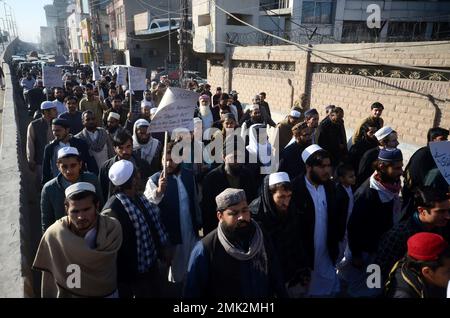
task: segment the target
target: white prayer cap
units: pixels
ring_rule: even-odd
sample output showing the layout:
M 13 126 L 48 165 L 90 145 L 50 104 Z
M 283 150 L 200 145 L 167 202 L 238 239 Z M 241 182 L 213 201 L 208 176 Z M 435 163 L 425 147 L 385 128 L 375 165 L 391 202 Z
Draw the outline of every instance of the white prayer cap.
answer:
M 150 114 L 153 115 L 157 112 L 157 107 L 154 107 L 150 109 Z
M 324 149 L 319 146 L 320 145 L 314 144 L 309 146 L 302 152 L 302 159 L 305 164 L 307 160 L 308 160 L 308 158 L 316 152 Z
M 270 174 L 269 179 L 269 186 L 281 183 L 288 182 L 290 183 L 290 179 L 287 173 L 285 172 L 278 172 Z
M 147 120 L 143 119 L 140 119 L 135 122 L 135 127 L 137 128 L 146 126 L 145 127 L 151 126 L 150 125 L 150 124 Z
M 378 141 L 380 141 L 386 137 L 391 133 L 394 131 L 391 127 L 387 126 L 381 128 L 375 133 L 375 137 L 376 137 Z
M 113 118 L 117 120 L 120 120 L 120 116 L 119 114 L 114 112 L 110 112 L 108 116 L 108 120 L 111 118 Z
M 295 110 L 291 110 L 290 115 L 290 116 L 295 118 L 299 118 L 301 117 L 301 113 L 300 112 Z
M 93 192 L 95 195 L 96 191 L 95 187 L 93 184 L 86 182 L 80 182 L 73 184 L 66 188 L 65 193 L 66 198 L 68 198 L 74 194 L 86 191 Z
M 125 96 L 130 93 L 130 90 L 126 90 L 125 92 Z M 132 90 L 131 89 L 131 94 L 134 95 L 135 95 L 134 91 Z
M 46 101 L 42 102 L 40 107 L 42 111 L 43 110 L 49 109 L 53 108 L 56 108 L 56 104 L 52 103 L 54 102 L 49 101 Z
M 59 149 L 57 153 L 57 159 L 60 159 L 69 156 L 73 155 L 80 156 L 78 149 L 73 147 L 64 147 L 60 149 Z
M 128 181 L 133 174 L 134 168 L 133 163 L 129 161 L 125 160 L 120 160 L 113 164 L 110 169 L 108 174 L 109 178 L 114 185 L 118 186 L 122 185 Z

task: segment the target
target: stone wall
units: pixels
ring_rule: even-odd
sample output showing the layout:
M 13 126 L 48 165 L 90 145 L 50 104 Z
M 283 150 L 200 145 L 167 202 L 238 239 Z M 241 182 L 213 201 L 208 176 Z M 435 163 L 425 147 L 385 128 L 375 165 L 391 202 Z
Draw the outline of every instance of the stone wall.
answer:
M 228 90 L 238 90 L 241 102 L 250 104 L 252 96 L 262 91 L 267 92 L 267 99 L 277 120 L 285 116 L 293 103 L 298 102 L 301 94 L 306 93 L 312 107 L 317 108 L 323 118 L 326 105 L 333 104 L 344 108 L 346 126 L 349 136 L 361 120 L 369 115 L 371 102 L 379 101 L 385 105 L 384 122 L 398 131 L 401 142 L 407 147 L 416 148 L 425 144 L 427 130 L 432 126 L 450 127 L 450 73 L 438 72 L 442 69 L 450 71 L 450 43 L 446 42 L 399 43 L 315 45 L 311 54 L 292 46 L 252 47 L 242 47 L 230 48 L 221 63 L 217 57 L 209 62 L 208 81 L 214 86 L 221 86 Z M 436 70 L 406 69 L 398 66 L 404 65 L 435 69 Z

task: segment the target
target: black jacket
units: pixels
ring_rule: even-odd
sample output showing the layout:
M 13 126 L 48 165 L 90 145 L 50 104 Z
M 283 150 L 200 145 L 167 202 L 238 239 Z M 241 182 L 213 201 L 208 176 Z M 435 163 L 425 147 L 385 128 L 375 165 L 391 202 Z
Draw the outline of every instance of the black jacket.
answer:
M 313 269 L 314 267 L 314 243 L 315 221 L 315 208 L 313 200 L 307 188 L 304 174 L 301 175 L 293 180 L 293 200 L 299 211 L 300 217 L 300 232 L 305 246 L 305 250 L 308 262 L 308 266 Z M 337 221 L 339 217 L 337 214 L 335 190 L 333 182 L 329 181 L 324 185 L 327 201 L 328 220 L 327 225 L 328 229 L 327 234 L 327 245 L 330 258 L 334 264 L 337 260 L 339 251 L 339 240 L 338 236 L 339 232 L 338 222 Z
M 252 218 L 259 223 L 261 227 L 271 240 L 281 265 L 284 281 L 295 283 L 298 276 L 307 266 L 307 261 L 300 231 L 300 216 L 299 211 L 295 208 L 295 204 L 292 199 L 287 212 L 285 216 L 277 212 L 271 195 L 269 191 L 269 176 L 265 176 L 262 194 L 251 203 L 249 207 L 252 214 Z
M 349 204 L 350 202 L 350 198 L 347 192 L 344 187 L 340 184 L 336 184 L 336 204 L 338 219 L 338 238 L 341 242 L 344 238 L 347 225 L 348 211 Z
M 282 150 L 280 157 L 280 162 L 278 170 L 280 172 L 287 172 L 291 180 L 298 176 L 306 173 L 306 168 L 301 156 L 301 155 L 305 148 L 310 145 L 299 144 L 296 142 L 294 142 Z
M 102 190 L 103 199 L 108 200 L 112 194 L 114 189 L 114 185 L 111 182 L 108 174 L 111 167 L 114 163 L 120 160 L 117 155 L 104 162 L 98 175 L 99 179 L 100 186 Z M 151 167 L 146 161 L 136 157 L 133 155 L 131 160 L 135 165 L 140 173 L 140 178 L 141 182 L 140 186 L 140 190 L 143 190 L 148 179 L 155 171 L 152 171 Z
M 330 153 L 333 166 L 337 166 L 340 162 L 344 160 L 347 155 L 347 146 L 346 137 L 343 133 L 345 129 L 342 124 L 337 124 L 333 123 L 330 119 L 325 119 L 321 124 L 318 129 L 319 136 L 317 142 L 319 146 L 326 150 Z
M 375 170 L 374 169 L 374 162 L 377 161 L 380 149 L 379 147 L 375 147 L 365 152 L 360 161 L 357 175 L 356 186 L 357 188 L 361 185 L 372 175 Z
M 393 200 L 382 204 L 377 190 L 370 188 L 369 178 L 358 189 L 355 194 L 355 201 L 353 211 L 348 224 L 348 233 L 349 247 L 353 256 L 360 257 L 363 252 L 369 253 L 375 253 L 379 244 L 382 235 L 393 227 Z
M 203 233 L 206 235 L 217 227 L 218 221 L 216 214 L 217 213 L 216 196 L 230 186 L 226 176 L 224 163 L 211 171 L 204 177 L 202 185 L 202 198 L 201 205 L 203 225 Z M 251 202 L 256 197 L 257 185 L 253 181 L 251 173 L 247 168 L 243 168 L 240 175 L 240 188 L 244 190 L 246 194 L 247 202 Z

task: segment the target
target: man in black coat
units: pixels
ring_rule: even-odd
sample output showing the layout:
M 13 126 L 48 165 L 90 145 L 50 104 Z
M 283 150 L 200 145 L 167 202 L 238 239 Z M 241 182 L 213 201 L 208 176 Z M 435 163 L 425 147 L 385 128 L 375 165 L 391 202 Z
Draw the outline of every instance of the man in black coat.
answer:
M 305 148 L 312 144 L 311 143 L 312 130 L 305 122 L 296 124 L 292 129 L 294 139 L 295 137 L 295 142 L 292 143 L 284 148 L 281 153 L 280 158 L 280 162 L 278 170 L 280 172 L 287 172 L 291 180 L 292 180 L 300 174 L 304 174 L 306 170 L 304 162 L 302 160 L 301 155 Z
M 216 214 L 217 209 L 215 200 L 216 196 L 229 187 L 243 189 L 249 201 L 255 199 L 257 192 L 257 186 L 252 177 L 252 173 L 245 167 L 243 163 L 238 162 L 237 152 L 236 151 L 224 157 L 224 163 L 212 170 L 204 177 L 202 187 L 202 198 L 201 205 L 203 224 L 203 234 L 206 235 L 217 227 L 218 222 Z
M 355 202 L 352 214 L 349 221 L 348 230 L 349 247 L 352 254 L 352 263 L 354 267 L 362 269 L 373 261 L 379 243 L 382 235 L 392 228 L 394 224 L 398 223 L 401 216 L 401 205 L 399 194 L 401 187 L 400 178 L 402 174 L 403 158 L 400 149 L 381 149 L 379 154 L 376 172 L 362 184 L 355 194 Z
M 317 143 L 319 145 L 330 153 L 333 167 L 335 167 L 346 158 L 348 152 L 347 149 L 347 142 L 345 132 L 345 128 L 343 123 L 344 113 L 343 109 L 340 107 L 336 107 L 330 111 L 329 118 L 321 123 L 318 128 L 318 139 Z
M 375 136 L 375 134 L 377 131 L 377 126 L 369 126 L 364 129 L 365 133 L 360 140 L 359 140 L 354 144 L 350 147 L 349 154 L 348 163 L 352 165 L 355 171 L 358 171 L 359 164 L 363 155 L 369 150 L 378 147 L 378 141 Z
M 277 172 L 265 177 L 262 194 L 252 202 L 249 206 L 253 219 L 258 222 L 263 230 L 271 239 L 276 253 L 279 259 L 285 284 L 291 297 L 299 297 L 305 289 L 306 278 L 309 278 L 309 273 L 307 269 L 307 261 L 300 231 L 300 216 L 292 199 L 292 185 L 286 172 Z
M 124 130 L 120 130 L 112 137 L 114 150 L 116 154 L 115 156 L 103 163 L 99 173 L 99 182 L 102 190 L 102 194 L 105 201 L 113 194 L 113 184 L 109 181 L 108 173 L 111 167 L 114 163 L 123 159 L 131 161 L 137 168 L 138 173 L 140 173 L 140 179 L 139 190 L 143 191 L 145 188 L 145 184 L 147 180 L 157 170 L 152 170 L 149 164 L 145 161 L 133 155 L 133 145 L 132 136 Z
M 334 183 L 331 180 L 331 159 L 329 153 L 317 145 L 311 145 L 304 150 L 302 154 L 302 158 L 306 165 L 306 174 L 298 176 L 293 182 L 293 188 L 294 190 L 293 199 L 300 214 L 300 231 L 305 247 L 305 251 L 309 268 L 312 268 L 311 277 L 311 282 L 307 292 L 309 296 L 324 297 L 328 297 L 336 295 L 340 289 L 339 282 L 336 272 L 335 266 L 339 252 L 339 240 L 338 236 L 341 231 L 338 227 L 340 217 L 337 213 Z
M 43 185 L 50 180 L 56 177 L 59 173 L 56 162 L 58 150 L 64 147 L 73 147 L 78 149 L 84 168 L 88 171 L 96 175 L 98 174 L 98 168 L 94 158 L 90 155 L 88 146 L 84 140 L 74 137 L 70 134 L 70 123 L 64 119 L 57 118 L 52 120 L 52 130 L 55 138 L 52 142 L 45 146 L 44 153 L 42 171 L 42 183 Z

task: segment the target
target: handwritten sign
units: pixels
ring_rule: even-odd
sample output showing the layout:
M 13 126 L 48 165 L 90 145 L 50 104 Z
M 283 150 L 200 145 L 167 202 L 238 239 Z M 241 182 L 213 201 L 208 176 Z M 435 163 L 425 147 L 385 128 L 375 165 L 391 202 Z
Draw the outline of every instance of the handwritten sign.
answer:
M 429 145 L 431 152 L 433 158 L 439 170 L 449 185 L 450 185 L 450 141 L 442 141 L 440 142 L 430 142 Z
M 96 63 L 97 62 L 93 62 L 92 61 L 91 66 L 93 73 L 93 80 L 96 81 L 100 81 L 101 79 L 101 75 L 98 67 Z
M 43 69 L 43 85 L 48 88 L 55 87 L 63 87 L 62 74 L 61 69 L 60 69 L 56 67 L 48 66 L 44 66 Z
M 127 84 L 126 80 L 127 72 L 126 68 L 121 66 L 118 66 L 116 69 L 117 75 L 116 84 L 119 85 L 125 85 Z
M 145 68 L 133 67 L 129 67 L 128 70 L 129 80 L 129 84 L 130 90 L 137 91 L 143 91 L 147 89 L 146 82 L 146 75 L 147 69 Z
M 193 131 L 194 127 L 193 119 L 196 103 L 200 94 L 179 88 L 168 87 L 150 124 L 150 132 L 163 132 L 167 131 L 171 132 L 175 129 L 180 128 L 184 128 Z

